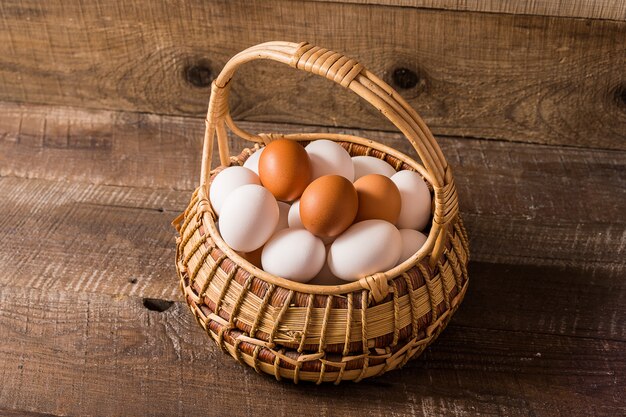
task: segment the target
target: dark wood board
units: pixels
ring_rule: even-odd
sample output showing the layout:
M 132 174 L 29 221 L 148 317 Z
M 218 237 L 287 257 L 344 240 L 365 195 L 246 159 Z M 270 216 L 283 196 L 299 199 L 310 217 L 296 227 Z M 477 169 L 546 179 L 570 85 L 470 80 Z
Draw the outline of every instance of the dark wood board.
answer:
M 2 269 L 0 284 L 36 289 L 107 294 L 114 296 L 137 296 L 169 300 L 181 299 L 175 277 L 174 260 L 174 230 L 168 223 L 187 203 L 188 192 L 116 186 L 98 186 L 30 179 L 0 178 L 0 195 L 8 196 L 0 205 L 3 216 L 0 222 L 0 262 Z M 475 304 L 465 325 L 469 326 L 484 314 L 486 305 L 493 311 L 493 327 L 500 329 L 542 332 L 589 337 L 600 337 L 626 341 L 626 325 L 623 314 L 626 303 L 626 286 L 623 280 L 624 262 L 620 253 L 611 253 L 612 264 L 573 263 L 575 253 L 567 253 L 564 245 L 563 256 L 572 256 L 569 266 L 550 266 L 480 263 L 468 297 Z M 494 250 L 514 245 L 518 239 L 501 233 L 498 241 L 492 240 L 493 248 L 486 254 L 480 252 L 481 244 L 472 254 L 474 260 L 490 259 Z M 468 218 L 468 228 L 471 234 L 476 228 L 478 216 Z M 470 235 L 473 243 L 482 237 Z M 555 263 L 548 258 L 544 263 Z M 535 248 L 535 257 L 541 253 Z
M 626 20 L 626 1 L 622 0 L 570 0 L 566 2 L 551 0 L 522 0 L 510 1 L 488 0 L 463 1 L 453 0 L 315 0 L 319 1 L 332 1 L 340 3 L 373 4 L 403 7 L 440 9 L 460 11 L 531 15 L 548 16 L 557 16 L 617 20 L 622 21 Z
M 232 55 L 249 46 L 269 40 L 308 41 L 357 58 L 368 68 L 398 88 L 438 134 L 626 150 L 626 86 L 623 73 L 626 65 L 626 21 L 501 14 L 333 2 L 245 1 L 125 2 L 120 0 L 72 1 L 10 0 L 0 4 L 0 100 L 58 104 L 163 114 L 203 116 L 206 112 L 210 81 Z M 391 130 L 391 126 L 374 110 L 329 81 L 266 62 L 244 67 L 232 84 L 232 115 L 238 119 Z
M 454 170 L 462 211 L 471 233 L 473 260 L 534 265 L 584 265 L 597 266 L 623 273 L 623 263 L 614 262 L 623 255 L 626 244 L 624 209 L 626 204 L 626 152 L 569 148 L 449 137 L 440 137 L 441 146 Z M 156 201 L 159 197 L 145 190 L 140 190 L 138 200 L 148 208 L 169 210 L 168 214 L 151 214 L 167 218 L 182 209 L 198 181 L 203 122 L 197 119 L 103 111 L 92 111 L 44 106 L 25 106 L 3 103 L 0 109 L 0 175 L 126 187 L 130 186 L 184 190 L 180 193 L 167 192 L 167 196 L 175 200 Z M 115 205 L 124 205 L 131 194 L 127 189 L 100 187 L 90 194 L 79 188 L 67 188 L 89 199 L 117 201 Z M 408 143 L 398 134 L 369 131 L 360 134 L 411 154 Z M 254 123 L 246 123 L 243 127 L 256 132 L 274 132 L 321 131 L 313 127 Z M 65 191 L 61 185 L 51 185 L 57 200 Z M 230 147 L 238 152 L 246 144 L 233 140 Z M 91 219 L 98 218 L 93 207 L 84 212 Z M 322 128 L 322 131 L 356 133 L 350 130 Z M 54 222 L 53 218 L 45 216 L 40 221 Z M 48 191 L 42 191 L 39 198 L 44 199 Z
M 367 382 L 337 386 L 279 383 L 240 365 L 219 351 L 196 324 L 178 292 L 174 267 L 174 231 L 168 223 L 185 205 L 198 178 L 202 120 L 184 117 L 0 103 L 0 260 L 0 374 L 7 383 L 0 384 L 0 415 L 15 416 L 193 416 L 197 415 L 408 416 L 616 416 L 626 414 L 626 302 L 624 224 L 626 152 L 450 137 L 440 137 L 440 143 L 454 170 L 463 212 L 471 237 L 470 285 L 466 299 L 447 329 L 425 354 L 402 370 Z M 316 131 L 315 127 L 246 122 L 245 128 L 255 131 Z M 408 151 L 399 134 L 365 130 L 360 134 Z M 354 133 L 351 129 L 324 129 Z
M 456 324 L 456 319 L 422 358 L 409 363 L 403 370 L 357 384 L 315 386 L 280 383 L 241 366 L 218 350 L 199 329 L 183 303 L 175 303 L 163 313 L 144 309 L 140 298 L 28 289 L 9 286 L 0 289 L 0 331 L 3 335 L 0 363 L 4 379 L 13 383 L 0 390 L 1 407 L 57 415 L 197 416 L 214 415 L 245 416 L 261 415 L 342 416 L 430 416 L 449 415 L 522 416 L 618 416 L 626 410 L 624 396 L 625 342 L 466 327 Z

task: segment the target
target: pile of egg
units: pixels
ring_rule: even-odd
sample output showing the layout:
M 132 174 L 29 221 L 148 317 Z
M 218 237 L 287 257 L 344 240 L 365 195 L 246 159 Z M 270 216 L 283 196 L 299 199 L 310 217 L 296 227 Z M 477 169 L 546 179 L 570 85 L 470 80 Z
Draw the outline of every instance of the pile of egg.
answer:
M 383 160 L 368 156 L 351 157 L 345 149 L 333 141 L 317 140 L 304 147 L 294 140 L 278 139 L 251 155 L 242 166 L 227 167 L 215 176 L 210 186 L 210 201 L 218 220 L 218 229 L 224 241 L 234 250 L 254 265 L 272 274 L 295 281 L 321 285 L 337 285 L 390 269 L 406 260 L 419 250 L 426 240 L 426 236 L 421 232 L 429 222 L 431 210 L 431 197 L 427 185 L 418 173 L 407 170 L 397 171 Z

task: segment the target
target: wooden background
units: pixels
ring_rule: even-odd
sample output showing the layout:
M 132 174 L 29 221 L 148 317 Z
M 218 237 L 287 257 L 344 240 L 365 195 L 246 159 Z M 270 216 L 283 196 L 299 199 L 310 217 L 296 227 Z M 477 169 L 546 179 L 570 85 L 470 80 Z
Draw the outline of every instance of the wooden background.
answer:
M 204 416 L 208 415 L 363 416 L 626 416 L 626 1 L 556 0 L 489 1 L 408 0 L 123 2 L 110 0 L 37 2 L 12 0 L 0 2 L 0 334 L 0 416 Z M 240 366 L 219 351 L 196 324 L 178 292 L 174 266 L 174 231 L 168 223 L 185 207 L 199 176 L 199 153 L 210 82 L 230 56 L 249 45 L 272 39 L 305 40 L 352 55 L 396 87 L 431 125 L 455 173 L 463 215 L 471 237 L 470 288 L 462 307 L 437 342 L 403 370 L 361 383 L 335 387 L 279 383 Z M 329 82 L 269 63 L 245 67 L 233 84 L 232 113 L 249 130 L 268 132 L 328 131 L 360 134 L 409 152 L 406 142 L 374 110 Z M 245 145 L 233 137 L 232 150 Z
M 210 80 L 233 54 L 262 40 L 304 40 L 357 57 L 365 66 L 395 86 L 423 116 L 437 134 L 626 150 L 626 28 L 624 24 L 624 1 L 618 1 L 597 11 L 577 0 L 584 16 L 621 16 L 619 21 L 607 18 L 569 18 L 539 15 L 473 12 L 338 2 L 273 1 L 253 3 L 235 0 L 168 2 L 129 2 L 117 0 L 65 1 L 12 0 L 2 2 L 0 28 L 4 38 L 0 45 L 0 100 L 59 104 L 93 108 L 201 117 L 206 110 Z M 239 74 L 232 92 L 233 117 L 240 119 L 390 130 L 391 126 L 353 95 L 338 91 L 329 81 L 270 63 L 247 67 Z

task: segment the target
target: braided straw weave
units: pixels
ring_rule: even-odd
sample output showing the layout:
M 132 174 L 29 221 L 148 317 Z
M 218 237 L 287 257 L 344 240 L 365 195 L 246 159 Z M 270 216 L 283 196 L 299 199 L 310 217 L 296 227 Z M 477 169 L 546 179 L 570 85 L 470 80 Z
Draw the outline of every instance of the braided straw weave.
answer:
M 332 51 L 304 43 L 268 42 L 250 48 L 234 56 L 226 65 L 213 84 L 207 116 L 200 185 L 193 195 L 187 210 L 173 222 L 180 234 L 177 240 L 176 264 L 183 294 L 198 322 L 221 348 L 237 360 L 280 379 L 338 383 L 343 380 L 357 381 L 401 367 L 410 359 L 419 355 L 443 330 L 464 297 L 468 284 L 467 265 L 469 258 L 468 238 L 458 213 L 457 195 L 450 168 L 430 131 L 419 116 L 393 89 L 354 60 Z M 256 150 L 279 137 L 307 143 L 312 140 L 325 139 L 336 141 L 352 155 L 368 155 L 385 160 L 398 170 L 416 170 L 427 182 L 433 194 L 433 216 L 426 243 L 415 255 L 393 269 L 338 286 L 321 286 L 298 283 L 272 275 L 255 267 L 226 245 L 216 229 L 216 217 L 208 200 L 211 179 L 225 167 L 242 164 Z M 231 78 L 240 65 L 256 59 L 271 59 L 327 78 L 354 92 L 374 106 L 402 131 L 417 152 L 422 164 L 387 146 L 356 136 L 337 134 L 251 134 L 236 126 L 229 114 L 228 99 Z M 226 125 L 238 136 L 257 143 L 236 157 L 231 157 L 228 146 Z M 221 166 L 211 171 L 213 141 L 217 137 Z

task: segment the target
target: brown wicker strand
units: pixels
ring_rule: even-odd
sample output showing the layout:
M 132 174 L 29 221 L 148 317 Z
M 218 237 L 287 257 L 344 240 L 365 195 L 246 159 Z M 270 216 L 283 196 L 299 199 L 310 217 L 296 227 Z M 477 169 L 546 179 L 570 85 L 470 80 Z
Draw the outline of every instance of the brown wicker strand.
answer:
M 368 295 L 368 291 L 364 289 L 361 293 L 361 324 L 362 346 L 362 350 L 364 354 L 368 354 L 369 350 L 367 332 L 367 315 Z
M 234 327 L 236 318 L 238 313 L 249 290 L 250 286 L 252 282 L 252 278 L 250 275 L 246 280 L 236 300 L 230 315 L 229 324 L 230 327 Z
M 279 313 L 274 322 L 274 324 L 268 340 L 271 345 L 273 342 L 282 320 L 287 311 L 290 306 L 291 301 L 295 293 L 293 290 L 290 290 Z
M 343 356 L 348 356 L 350 347 L 351 334 L 352 324 L 352 319 L 354 307 L 353 302 L 353 293 L 348 293 L 347 298 L 346 326 L 344 347 L 343 350 Z
M 429 272 L 423 265 L 419 264 L 417 266 L 424 278 L 428 293 L 431 310 L 431 318 L 430 322 L 431 324 L 436 321 L 438 316 L 437 311 L 437 306 L 435 302 L 434 295 L 434 289 L 432 281 Z
M 224 333 L 226 332 L 227 328 L 228 327 L 224 326 L 222 327 L 221 327 L 218 333 L 218 337 L 217 344 L 224 353 L 228 352 L 228 350 L 224 343 Z
M 463 278 L 463 272 L 461 266 L 461 262 L 459 262 L 460 252 L 460 246 L 453 237 L 452 232 L 448 231 L 448 239 L 453 242 L 451 251 L 448 251 L 448 255 L 447 257 L 450 264 L 451 265 L 455 280 L 457 291 L 461 291 Z
M 469 260 L 470 253 L 469 246 L 469 237 L 466 229 L 461 221 L 457 221 L 454 225 L 455 232 L 463 238 L 459 239 L 464 252 Z
M 263 317 L 264 312 L 276 287 L 274 284 L 270 284 L 267 289 L 261 305 L 257 313 L 253 324 L 249 332 L 250 337 L 254 337 L 260 323 Z
M 200 287 L 199 297 L 202 298 L 206 295 L 206 292 L 212 280 L 221 264 L 227 257 L 225 254 L 222 254 L 213 264 L 207 273 L 206 279 L 203 284 L 201 288 Z
M 183 260 L 183 265 L 187 266 L 190 260 L 196 253 L 204 244 L 205 243 L 207 238 L 206 234 L 203 234 L 193 246 Z
M 306 313 L 304 323 L 301 334 L 301 339 L 300 344 L 298 348 L 298 352 L 303 352 L 307 333 L 311 319 L 313 309 L 313 305 L 315 296 L 314 294 L 309 294 Z
M 339 385 L 341 382 L 343 378 L 344 373 L 346 368 L 346 362 L 342 362 L 344 363 L 341 363 L 339 372 L 338 373 L 336 380 L 334 381 L 334 385 Z
M 257 373 L 261 374 L 262 372 L 259 366 L 259 361 L 258 356 L 261 349 L 261 346 L 257 345 L 254 348 L 252 358 L 253 364 L 253 368 Z
M 302 362 L 297 362 L 297 363 L 294 370 L 293 380 L 296 385 L 299 381 L 300 370 L 302 366 Z
M 237 338 L 235 338 L 233 346 L 234 350 L 234 358 L 240 363 L 244 363 L 243 360 L 241 351 L 239 346 L 242 341 L 241 339 Z
M 440 284 L 446 309 L 446 310 L 450 310 L 450 296 L 445 286 L 445 280 L 444 275 L 445 271 L 443 267 L 443 263 L 439 260 L 437 263 L 437 268 L 439 271 L 439 284 Z
M 274 375 L 276 380 L 279 381 L 281 380 L 280 369 L 280 356 L 283 352 L 282 348 L 280 351 L 275 353 L 275 356 L 273 364 L 274 371 Z
M 317 385 L 321 384 L 324 380 L 324 378 L 326 371 L 326 362 L 322 360 L 319 375 L 319 376 L 316 382 Z
M 188 278 L 189 278 L 190 286 L 192 282 L 193 283 L 197 275 L 200 270 L 204 265 L 206 260 L 210 254 L 213 248 L 214 247 L 210 247 L 206 249 L 206 250 L 201 256 L 198 262 L 192 271 Z
M 331 312 L 333 300 L 333 296 L 331 295 L 327 297 L 326 305 L 322 322 L 322 328 L 320 336 L 319 345 L 319 352 L 324 352 L 326 345 L 326 333 Z
M 418 302 L 416 292 L 413 287 L 411 279 L 407 273 L 403 273 L 402 276 L 406 283 L 407 287 L 407 291 L 409 295 L 410 306 L 411 318 L 411 338 L 413 339 L 417 337 L 418 333 L 418 319 L 419 319 L 417 311 L 418 307 L 417 306 Z
M 187 235 L 183 235 L 181 240 L 180 247 L 185 248 L 187 244 L 192 237 L 195 233 L 202 225 L 202 224 L 203 223 L 199 222 L 195 224 L 191 230 Z
M 398 343 L 400 329 L 399 325 L 400 315 L 400 311 L 398 298 L 398 290 L 395 281 L 391 281 L 392 292 L 393 296 L 392 301 L 393 299 L 393 325 L 394 329 L 393 334 L 393 338 L 390 346 L 395 347 Z
M 239 267 L 234 266 L 228 274 L 221 290 L 215 306 L 215 313 L 219 314 L 220 309 L 222 308 L 222 304 L 227 293 L 230 287 L 232 281 Z

